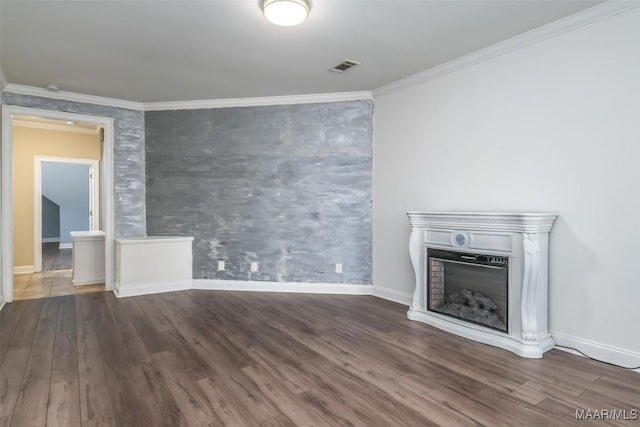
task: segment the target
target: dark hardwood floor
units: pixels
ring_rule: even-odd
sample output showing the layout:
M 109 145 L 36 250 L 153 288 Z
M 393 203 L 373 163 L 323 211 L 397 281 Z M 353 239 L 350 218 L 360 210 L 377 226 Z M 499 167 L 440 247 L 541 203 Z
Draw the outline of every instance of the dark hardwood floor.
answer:
M 72 268 L 72 249 L 58 249 L 59 244 L 56 242 L 47 242 L 42 244 L 42 271 L 49 271 L 68 270 Z
M 110 293 L 97 293 L 13 302 L 0 312 L 0 426 L 333 426 L 342 425 L 365 426 L 560 426 L 584 424 L 575 420 L 576 409 L 640 409 L 640 374 L 555 350 L 540 360 L 527 360 L 498 349 L 456 337 L 405 318 L 406 307 L 372 297 L 196 291 L 117 299 Z M 627 425 L 638 425 L 638 421 L 627 421 Z

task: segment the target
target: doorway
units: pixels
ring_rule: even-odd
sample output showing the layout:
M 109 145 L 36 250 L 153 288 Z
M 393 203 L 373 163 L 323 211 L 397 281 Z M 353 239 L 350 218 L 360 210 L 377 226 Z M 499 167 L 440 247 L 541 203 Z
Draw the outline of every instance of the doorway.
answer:
M 13 274 L 14 258 L 14 176 L 13 151 L 14 121 L 20 117 L 25 116 L 47 120 L 82 123 L 102 127 L 104 136 L 101 151 L 101 159 L 98 166 L 101 184 L 99 195 L 100 202 L 97 210 L 100 214 L 100 220 L 105 237 L 104 243 L 105 249 L 105 272 L 104 289 L 108 291 L 113 290 L 113 246 L 114 220 L 113 177 L 114 171 L 113 158 L 114 136 L 114 120 L 110 118 L 14 106 L 2 105 L 2 112 L 3 129 L 2 134 L 2 159 L 1 166 L 2 204 L 1 229 L 2 245 L 1 262 L 2 286 L 3 294 L 1 303 L 14 301 L 14 278 Z
M 99 159 L 62 158 L 56 157 L 34 156 L 34 260 L 35 272 L 65 270 L 71 270 L 71 252 L 72 244 L 70 235 L 71 231 L 96 231 L 100 229 L 100 204 Z

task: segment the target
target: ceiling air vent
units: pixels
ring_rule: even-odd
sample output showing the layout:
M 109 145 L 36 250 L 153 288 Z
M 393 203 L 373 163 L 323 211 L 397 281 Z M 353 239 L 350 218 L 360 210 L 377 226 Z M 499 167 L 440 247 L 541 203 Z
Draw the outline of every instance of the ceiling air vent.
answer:
M 360 64 L 361 63 L 351 60 L 348 59 L 328 70 L 337 73 L 341 73 L 348 70 L 353 67 Z

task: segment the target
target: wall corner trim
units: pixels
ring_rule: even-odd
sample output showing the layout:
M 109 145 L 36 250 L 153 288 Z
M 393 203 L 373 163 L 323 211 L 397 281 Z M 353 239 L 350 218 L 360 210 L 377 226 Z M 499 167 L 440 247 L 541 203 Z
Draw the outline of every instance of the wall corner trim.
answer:
M 610 0 L 605 2 L 521 34 L 437 66 L 372 90 L 374 99 L 386 96 L 438 78 L 508 53 L 548 39 L 635 8 L 640 7 L 640 1 L 634 0 Z
M 410 306 L 412 299 L 413 295 L 410 293 L 403 292 L 388 288 L 375 285 L 373 287 L 373 296 L 384 299 L 404 305 Z
M 143 110 L 143 104 L 138 102 L 117 99 L 71 92 L 61 91 L 51 91 L 41 88 L 10 83 L 5 87 L 5 92 L 21 95 L 27 95 L 81 103 L 99 105 L 134 110 Z
M 153 102 L 144 104 L 144 111 L 151 111 L 182 110 L 199 109 L 208 109 L 259 106 L 288 105 L 300 104 L 336 102 L 362 100 L 370 100 L 374 98 L 370 91 L 361 91 L 359 92 L 347 92 L 297 95 L 242 98 L 216 99 L 169 102 Z
M 8 82 L 1 68 L 0 69 L 0 91 L 4 91 L 4 90 L 8 84 Z M 0 102 L 1 104 L 1 99 Z
M 576 350 L 583 355 L 598 361 L 614 364 L 625 368 L 632 369 L 640 367 L 640 353 L 634 352 L 624 349 L 560 333 L 554 331 L 550 331 L 552 337 L 556 344 L 556 348 L 576 354 Z

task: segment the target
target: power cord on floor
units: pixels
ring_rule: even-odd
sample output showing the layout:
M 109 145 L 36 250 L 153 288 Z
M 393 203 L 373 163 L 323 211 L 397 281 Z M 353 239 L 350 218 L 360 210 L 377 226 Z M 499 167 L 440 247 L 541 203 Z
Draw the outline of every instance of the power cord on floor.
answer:
M 557 345 L 555 346 L 561 349 L 563 349 L 561 348 L 572 350 L 589 359 L 612 366 L 624 369 L 631 370 L 639 370 L 640 366 L 636 367 L 628 367 L 630 368 L 620 366 L 609 362 L 594 358 L 575 348 L 566 346 L 561 346 Z

